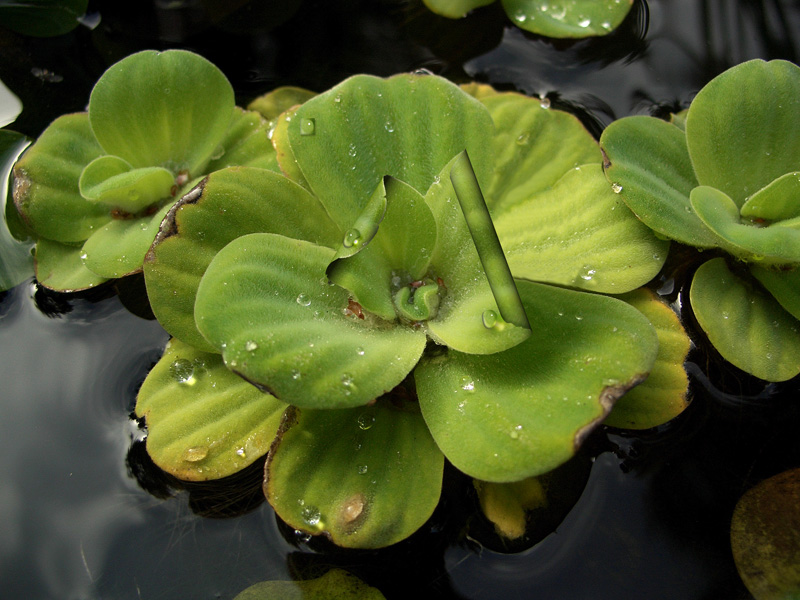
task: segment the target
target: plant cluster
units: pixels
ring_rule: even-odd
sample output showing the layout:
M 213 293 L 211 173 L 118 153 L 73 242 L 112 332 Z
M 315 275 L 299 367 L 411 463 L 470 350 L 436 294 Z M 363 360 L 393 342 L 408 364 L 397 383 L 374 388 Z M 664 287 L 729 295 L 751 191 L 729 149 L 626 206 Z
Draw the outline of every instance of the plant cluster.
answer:
M 147 450 L 158 466 L 181 479 L 201 481 L 227 477 L 266 455 L 264 493 L 280 517 L 297 530 L 325 535 L 344 547 L 381 547 L 406 538 L 426 521 L 439 501 L 445 459 L 489 489 L 541 476 L 569 460 L 599 423 L 646 429 L 668 421 L 685 407 L 686 377 L 682 367 L 689 343 L 673 311 L 643 286 L 661 270 L 669 246 L 629 211 L 604 176 L 600 146 L 576 118 L 535 99 L 474 84 L 460 87 L 434 75 L 354 76 L 320 95 L 284 87 L 254 101 L 246 111 L 234 107 L 230 85 L 210 63 L 186 51 L 136 53 L 110 68 L 94 89 L 87 113 L 58 118 L 20 159 L 15 169 L 15 203 L 37 238 L 37 275 L 41 283 L 65 291 L 143 270 L 152 312 L 173 338 L 141 387 L 135 412 L 147 422 Z

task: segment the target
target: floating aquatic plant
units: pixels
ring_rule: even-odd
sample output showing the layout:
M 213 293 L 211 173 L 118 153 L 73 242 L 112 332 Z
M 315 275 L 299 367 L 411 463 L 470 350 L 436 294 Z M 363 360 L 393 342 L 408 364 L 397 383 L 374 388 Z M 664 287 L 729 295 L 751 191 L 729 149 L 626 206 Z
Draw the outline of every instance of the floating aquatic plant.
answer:
M 618 28 L 631 9 L 634 0 L 502 0 L 503 8 L 511 20 L 520 28 L 533 33 L 554 38 L 582 38 L 605 35 Z M 496 0 L 424 0 L 426 6 L 432 11 L 442 16 L 454 19 L 463 18 L 470 12 L 480 7 L 492 4 Z
M 662 266 L 668 247 L 626 209 L 602 175 L 600 148 L 575 117 L 549 108 L 534 99 L 481 86 L 458 87 L 436 76 L 413 74 L 384 79 L 359 75 L 282 113 L 270 135 L 283 174 L 260 168 L 232 167 L 211 174 L 169 210 L 143 267 L 153 312 L 174 338 L 140 390 L 136 410 L 148 426 L 147 449 L 158 466 L 187 480 L 208 480 L 235 473 L 267 452 L 264 493 L 281 518 L 299 531 L 326 535 L 342 546 L 381 547 L 404 539 L 423 524 L 439 501 L 445 457 L 466 474 L 484 481 L 513 482 L 544 473 L 567 461 L 620 397 L 645 379 L 652 369 L 682 370 L 681 362 L 658 365 L 659 337 L 683 334 L 678 324 L 656 327 L 630 303 L 602 294 L 631 292 L 652 278 Z M 650 427 L 669 419 L 685 406 L 685 388 L 661 393 L 657 387 L 621 419 L 626 425 Z M 648 295 L 638 300 L 646 307 L 666 307 Z
M 698 93 L 687 111 L 668 122 L 645 116 L 628 117 L 612 123 L 601 136 L 601 145 L 606 156 L 605 173 L 623 200 L 640 219 L 660 235 L 705 251 L 709 257 L 696 271 L 691 284 L 690 303 L 698 322 L 719 354 L 739 368 L 768 381 L 784 381 L 800 373 L 800 175 L 800 68 L 788 62 L 755 60 L 736 66 L 715 78 Z
M 14 169 L 14 199 L 21 216 L 36 237 L 36 277 L 41 284 L 60 291 L 84 289 L 141 270 L 142 261 L 157 232 L 159 224 L 172 204 L 204 175 L 216 169 L 236 164 L 274 166 L 274 152 L 265 134 L 268 124 L 259 114 L 235 108 L 233 90 L 224 75 L 212 64 L 196 54 L 178 50 L 162 52 L 146 51 L 129 56 L 107 70 L 92 90 L 87 112 L 62 116 L 54 121 L 20 159 Z

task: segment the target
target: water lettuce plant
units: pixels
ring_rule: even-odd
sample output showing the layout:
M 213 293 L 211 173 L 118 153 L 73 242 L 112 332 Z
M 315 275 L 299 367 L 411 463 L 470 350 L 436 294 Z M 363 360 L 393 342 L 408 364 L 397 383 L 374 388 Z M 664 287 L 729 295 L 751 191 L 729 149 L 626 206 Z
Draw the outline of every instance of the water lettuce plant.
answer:
M 342 546 L 381 547 L 406 538 L 423 524 L 439 501 L 445 457 L 462 472 L 483 481 L 512 482 L 542 474 L 567 461 L 623 395 L 655 371 L 682 372 L 682 361 L 659 354 L 659 338 L 686 337 L 674 317 L 652 324 L 638 308 L 670 311 L 650 293 L 638 292 L 627 301 L 604 294 L 628 294 L 654 277 L 664 261 L 668 247 L 626 209 L 603 176 L 599 146 L 574 116 L 548 108 L 536 99 L 475 85 L 460 88 L 434 75 L 406 74 L 384 79 L 360 74 L 281 113 L 270 133 L 281 172 L 247 166 L 222 169 L 209 175 L 170 209 L 144 262 L 144 275 L 153 312 L 173 338 L 138 393 L 136 413 L 147 422 L 147 450 L 159 467 L 189 481 L 229 476 L 266 454 L 264 493 L 281 518 L 299 531 L 326 535 Z M 685 385 L 654 385 L 619 414 L 619 425 L 649 427 L 667 421 L 685 406 Z
M 800 149 L 800 68 L 790 62 L 753 60 L 732 68 L 712 80 L 697 95 L 686 112 L 669 122 L 646 116 L 627 117 L 610 124 L 601 137 L 606 176 L 632 211 L 658 234 L 704 251 L 708 258 L 693 275 L 689 303 L 700 326 L 721 355 L 734 365 L 766 381 L 785 381 L 800 373 Z
M 36 239 L 36 276 L 40 284 L 62 292 L 82 289 L 141 270 L 142 261 L 157 232 L 159 224 L 172 204 L 204 175 L 216 169 L 235 164 L 258 165 L 267 168 L 275 165 L 274 151 L 265 134 L 268 123 L 257 113 L 235 107 L 233 90 L 225 76 L 213 64 L 193 53 L 177 50 L 163 52 L 147 51 L 131 55 L 109 68 L 97 82 L 91 94 L 87 112 L 62 116 L 55 120 L 17 162 L 14 171 L 14 200 L 21 216 Z
M 629 13 L 633 4 L 633 0 L 502 0 L 503 8 L 511 20 L 520 28 L 533 33 L 554 38 L 581 38 L 606 35 L 616 29 Z M 432 11 L 442 16 L 455 19 L 462 18 L 474 9 L 491 4 L 496 0 L 424 0 L 426 6 Z

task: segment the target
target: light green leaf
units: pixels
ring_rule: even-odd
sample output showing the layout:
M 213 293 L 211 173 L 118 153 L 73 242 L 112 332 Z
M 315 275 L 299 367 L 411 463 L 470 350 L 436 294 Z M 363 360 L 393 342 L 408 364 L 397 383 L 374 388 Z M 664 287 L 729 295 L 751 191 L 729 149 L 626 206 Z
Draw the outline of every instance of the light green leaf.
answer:
M 800 217 L 800 172 L 792 172 L 784 175 L 771 182 L 750 196 L 742 206 L 740 212 L 743 217 L 773 221 L 778 221 Z
M 433 12 L 441 16 L 454 19 L 463 18 L 474 9 L 491 4 L 496 0 L 424 0 L 425 5 Z
M 569 170 L 553 187 L 534 196 L 528 201 L 504 210 L 494 221 L 512 271 L 516 277 L 605 293 L 624 293 L 645 284 L 657 274 L 666 259 L 669 242 L 657 239 L 649 228 L 639 221 L 612 190 L 598 163 Z
M 363 308 L 387 320 L 395 320 L 396 314 L 392 296 L 399 288 L 421 279 L 427 273 L 430 259 L 430 253 L 436 242 L 436 226 L 433 216 L 424 199 L 416 190 L 394 178 L 388 177 L 379 186 L 363 213 L 345 234 L 343 243 L 327 271 L 330 280 L 350 291 Z M 362 233 L 363 228 L 358 222 L 365 217 L 365 213 L 372 213 L 375 220 L 382 217 L 374 239 L 368 241 L 372 234 L 372 228 Z M 385 207 L 385 216 L 380 210 Z M 352 252 L 359 249 L 358 254 Z
M 267 452 L 275 436 L 287 405 L 260 391 L 225 368 L 219 355 L 205 353 L 173 339 L 169 342 L 162 357 L 148 375 L 137 396 L 136 415 L 145 418 L 148 429 L 147 451 L 158 467 L 182 480 L 201 481 L 218 479 L 239 472 Z
M 33 241 L 18 241 L 14 236 L 8 222 L 8 218 L 0 220 L 0 291 L 7 290 L 17 285 L 33 275 L 34 268 L 32 252 Z M 7 191 L 10 189 L 9 180 L 14 163 L 29 142 L 23 135 L 7 130 L 0 130 L 0 188 L 2 195 L 0 215 L 10 215 L 13 220 L 16 210 Z
M 162 220 L 172 205 L 167 203 L 151 215 L 139 218 L 121 219 L 114 219 L 94 233 L 83 245 L 83 262 L 88 269 L 102 277 L 109 278 L 118 278 L 132 273 L 141 271 L 144 258 L 155 238 Z
M 110 220 L 108 207 L 89 202 L 80 195 L 78 181 L 85 166 L 103 153 L 92 133 L 86 112 L 59 117 L 44 131 L 38 139 L 22 156 L 14 168 L 14 200 L 26 223 L 35 231 L 38 236 L 65 243 L 80 242 L 88 238 L 94 230 Z
M 148 167 L 133 169 L 129 163 L 116 156 L 105 155 L 97 158 L 87 165 L 83 171 L 78 182 L 81 195 L 88 200 L 104 204 L 128 213 L 136 213 L 155 203 L 171 196 L 172 189 L 175 184 L 175 179 L 171 172 L 159 167 Z
M 428 333 L 434 341 L 465 353 L 489 354 L 507 349 L 526 339 L 530 334 L 528 329 L 505 322 L 502 318 L 456 195 L 449 174 L 454 159 L 443 168 L 441 175 L 429 189 L 425 199 L 435 219 L 437 230 L 436 245 L 431 254 L 431 273 L 439 279 L 444 290 L 436 317 L 426 322 Z
M 243 166 L 263 168 L 279 172 L 276 153 L 272 145 L 268 133 L 271 125 L 256 112 L 244 111 L 236 106 L 232 124 L 216 149 L 205 169 L 209 173 L 230 166 Z
M 388 400 L 381 400 L 375 406 L 341 410 L 299 410 L 283 425 L 277 442 L 270 451 L 265 472 L 265 494 L 279 516 L 293 528 L 313 534 L 325 534 L 337 545 L 346 547 L 375 548 L 387 546 L 406 538 L 424 524 L 438 503 L 442 485 L 443 457 L 430 435 L 420 414 L 410 404 L 401 410 Z
M 505 11 L 515 24 L 521 28 L 536 34 L 557 38 L 581 38 L 606 35 L 618 27 L 630 10 L 634 0 L 502 0 Z
M 307 580 L 291 581 L 266 581 L 257 583 L 240 592 L 233 600 L 384 600 L 385 598 L 378 590 L 366 584 L 350 573 L 339 569 L 332 569 L 319 578 Z
M 658 343 L 655 330 L 641 313 L 620 300 L 518 280 L 517 284 L 534 332 L 528 340 L 504 352 L 485 356 L 464 354 L 451 350 L 439 355 L 424 358 L 414 373 L 421 409 L 433 437 L 448 459 L 466 474 L 487 481 L 516 481 L 552 470 L 572 456 L 591 430 L 607 416 L 617 398 L 646 377 L 656 358 Z
M 37 241 L 35 256 L 35 272 L 37 281 L 44 287 L 63 292 L 71 292 L 83 290 L 99 285 L 107 280 L 86 268 L 82 260 L 83 250 L 81 246 L 64 244 L 43 238 Z
M 546 507 L 548 503 L 544 486 L 538 478 L 532 477 L 518 481 L 505 483 L 474 481 L 482 512 L 493 523 L 498 534 L 505 538 L 513 540 L 521 538 L 525 534 L 527 525 L 527 513 L 534 509 Z
M 747 491 L 739 500 L 734 510 L 731 525 L 731 549 L 736 567 L 745 585 L 756 600 L 794 600 L 800 596 L 800 469 L 795 468 L 770 477 Z
M 394 327 L 371 315 L 348 315 L 349 295 L 346 290 L 328 284 L 324 271 L 334 255 L 333 250 L 307 242 L 266 233 L 239 237 L 220 251 L 210 263 L 199 285 L 195 307 L 195 318 L 199 330 L 222 354 L 228 368 L 269 391 L 282 400 L 296 406 L 312 408 L 337 408 L 364 405 L 399 384 L 415 366 L 425 347 L 426 337 L 422 330 L 405 327 Z
M 717 258 L 704 263 L 696 272 L 690 289 L 690 302 L 697 320 L 713 345 L 725 359 L 744 371 L 767 381 L 785 381 L 800 373 L 800 323 L 790 315 L 769 295 L 751 283 L 737 276 L 728 269 L 723 258 Z
M 733 200 L 723 192 L 711 187 L 699 186 L 691 192 L 690 198 L 693 209 L 701 220 L 724 241 L 723 247 L 732 254 L 744 260 L 758 260 L 766 264 L 800 263 L 800 231 L 786 227 L 776 226 L 758 227 L 741 223 L 739 210 Z
M 94 134 L 105 152 L 125 159 L 135 168 L 157 166 L 166 168 L 176 174 L 187 170 L 190 178 L 199 175 L 220 144 L 232 121 L 234 114 L 234 94 L 230 84 L 222 72 L 210 62 L 196 54 L 181 50 L 169 50 L 164 52 L 144 51 L 129 56 L 111 66 L 95 84 L 89 101 L 89 117 Z
M 689 201 L 689 194 L 698 184 L 693 172 L 684 132 L 673 124 L 652 117 L 634 116 L 615 121 L 606 128 L 600 138 L 600 144 L 605 156 L 604 168 L 607 177 L 629 208 L 649 227 L 659 234 L 691 246 L 702 248 L 717 247 L 719 240 L 694 213 Z
M 282 86 L 254 99 L 246 108 L 250 111 L 255 111 L 261 114 L 265 119 L 270 120 L 276 119 L 283 112 L 303 103 L 316 95 L 316 93 L 306 89 L 292 86 Z
M 751 274 L 766 288 L 785 310 L 800 321 L 800 268 L 796 267 L 790 270 L 782 270 L 768 269 L 751 263 L 750 268 Z
M 715 78 L 702 89 L 693 100 L 686 121 L 686 140 L 699 185 L 713 187 L 727 194 L 739 208 L 747 198 L 784 174 L 800 170 L 800 67 L 786 61 L 774 61 L 752 60 L 733 67 Z
M 659 343 L 659 348 L 656 361 L 647 379 L 620 398 L 605 421 L 606 425 L 629 429 L 645 429 L 661 425 L 674 418 L 688 406 L 687 390 L 688 386 L 688 377 L 683 366 L 690 348 L 690 341 L 674 311 L 650 291 L 642 288 L 620 297 L 644 314 L 655 328 Z
M 328 91 L 305 102 L 288 123 L 288 134 L 292 152 L 310 188 L 343 231 L 350 227 L 353 216 L 359 214 L 381 179 L 387 174 L 406 183 L 424 194 L 446 164 L 462 150 L 467 149 L 476 167 L 479 181 L 486 183 L 491 167 L 491 148 L 486 142 L 492 131 L 491 117 L 481 103 L 443 78 L 430 76 L 404 74 L 385 79 L 364 75 L 351 77 Z
M 489 185 L 485 190 L 486 200 L 495 218 L 508 208 L 526 201 L 555 184 L 569 170 L 584 164 L 602 162 L 602 156 L 597 142 L 575 116 L 559 110 L 549 108 L 538 99 L 515 93 L 500 93 L 481 99 L 489 110 L 495 125 L 495 132 L 492 143 L 495 169 Z
M 200 188 L 177 203 L 167 216 L 158 235 L 157 243 L 147 255 L 144 266 L 148 296 L 155 315 L 164 328 L 172 335 L 200 349 L 217 352 L 197 330 L 194 318 L 195 295 L 200 279 L 216 253 L 235 238 L 249 233 L 266 232 L 279 232 L 283 235 L 306 240 L 333 248 L 340 243 L 342 234 L 329 218 L 319 202 L 305 190 L 288 179 L 271 171 L 244 167 L 226 169 L 212 174 Z

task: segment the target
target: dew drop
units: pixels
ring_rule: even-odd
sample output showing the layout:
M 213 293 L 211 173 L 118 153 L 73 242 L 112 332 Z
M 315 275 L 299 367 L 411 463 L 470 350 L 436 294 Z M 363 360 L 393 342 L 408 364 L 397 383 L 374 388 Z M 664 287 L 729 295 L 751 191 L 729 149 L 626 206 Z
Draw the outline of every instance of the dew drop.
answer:
M 588 28 L 591 24 L 591 19 L 585 17 L 580 19 L 577 24 L 582 28 Z
M 395 131 L 394 126 L 390 121 L 386 121 L 384 125 L 384 129 L 389 133 L 393 133 Z
M 301 374 L 299 370 L 295 369 L 291 371 L 291 376 L 293 380 L 298 380 L 301 378 Z
M 544 96 L 539 96 L 540 107 L 544 109 L 548 109 L 551 107 L 551 103 L 550 99 Z
M 315 134 L 315 118 L 302 118 L 300 124 L 300 136 L 310 136 Z
M 358 473 L 362 475 L 366 474 L 368 471 L 368 466 L 366 465 L 359 465 L 357 471 L 358 469 Z
M 471 378 L 464 376 L 466 377 L 462 377 L 461 383 L 461 387 L 464 391 L 473 392 L 475 388 L 475 384 L 474 380 L 470 379 Z
M 348 148 L 348 154 L 350 157 L 354 157 L 357 155 L 357 151 L 355 145 L 351 143 Z
M 310 541 L 313 536 L 310 534 L 306 532 L 304 532 L 300 530 L 294 530 L 294 534 L 299 541 L 304 543 Z
M 306 524 L 310 526 L 315 526 L 319 524 L 321 516 L 321 514 L 318 508 L 308 505 L 310 506 L 304 506 L 301 511 L 301 517 Z
M 182 459 L 187 462 L 198 462 L 203 460 L 207 457 L 208 453 L 208 447 L 204 446 L 196 446 L 187 448 L 183 453 Z
M 297 296 L 296 301 L 299 305 L 304 306 L 310 306 L 311 302 L 311 297 L 304 293 L 302 293 Z
M 519 439 L 522 428 L 522 425 L 516 425 L 509 434 L 512 439 Z
M 169 369 L 172 379 L 181 384 L 185 384 L 190 385 L 194 384 L 194 366 L 192 362 L 187 359 L 180 358 L 177 359 L 171 364 Z
M 82 252 L 80 255 L 80 259 L 83 261 L 85 261 L 86 260 L 88 256 L 86 252 Z
M 357 421 L 359 428 L 366 431 L 370 429 L 374 425 L 375 421 L 374 415 L 367 413 L 363 413 L 358 417 Z
M 622 192 L 623 188 L 619 183 L 612 183 L 612 191 L 616 194 L 618 194 Z
M 255 341 L 251 340 L 248 340 L 245 344 L 245 348 L 248 352 L 252 352 L 258 349 L 258 345 Z
M 530 138 L 530 134 L 529 132 L 525 132 L 521 134 L 516 138 L 516 144 L 520 146 L 523 146 L 528 144 Z
M 482 321 L 485 328 L 489 329 L 494 328 L 498 321 L 498 316 L 495 310 L 487 309 L 482 314 Z
M 350 228 L 346 233 L 344 237 L 343 243 L 344 247 L 349 248 L 357 245 L 361 243 L 362 239 L 362 235 L 360 231 L 355 228 Z
M 244 448 L 242 446 L 235 451 L 236 455 L 242 458 L 246 458 L 246 452 Z
M 341 376 L 341 382 L 344 387 L 348 388 L 352 386 L 353 384 L 353 378 L 351 374 L 347 373 L 343 373 Z
M 365 355 L 365 351 L 364 348 L 360 347 L 359 346 L 356 350 L 356 351 L 359 356 L 363 356 Z

